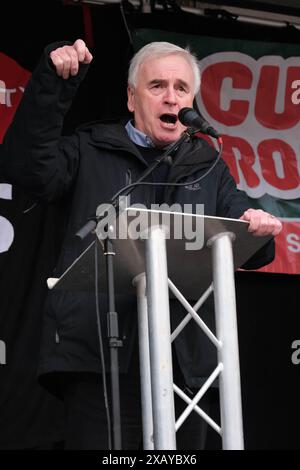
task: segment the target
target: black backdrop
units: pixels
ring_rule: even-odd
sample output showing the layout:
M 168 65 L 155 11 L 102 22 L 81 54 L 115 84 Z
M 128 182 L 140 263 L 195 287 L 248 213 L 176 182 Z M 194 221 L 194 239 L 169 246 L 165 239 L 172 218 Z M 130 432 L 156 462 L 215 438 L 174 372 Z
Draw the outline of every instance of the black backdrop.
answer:
M 13 200 L 0 200 L 0 214 L 9 219 L 15 228 L 15 240 L 10 250 L 0 255 L 0 339 L 7 344 L 7 363 L 0 366 L 0 449 L 45 448 L 54 442 L 63 440 L 63 413 L 61 404 L 39 387 L 35 375 L 39 344 L 42 305 L 45 293 L 45 281 L 54 263 L 60 240 L 59 228 L 62 215 L 52 207 L 37 206 L 26 215 L 21 212 L 32 204 L 27 196 L 13 188 Z M 297 295 L 299 287 L 299 276 L 253 273 L 237 273 L 237 297 L 246 449 L 299 449 L 298 424 L 300 413 L 298 401 L 300 367 L 291 363 L 292 342 L 300 337 L 300 322 Z M 126 113 L 126 71 L 132 48 L 119 5 L 91 6 L 94 38 L 94 60 L 87 78 L 81 87 L 66 121 L 65 132 L 69 132 L 80 123 L 120 115 Z M 61 1 L 45 1 L 39 2 L 4 3 L 1 7 L 1 17 L 6 20 L 0 29 L 0 50 L 31 72 L 47 43 L 63 39 L 74 40 L 85 35 L 81 7 L 63 6 Z M 240 25 L 230 21 L 221 22 L 180 12 L 162 11 L 147 16 L 133 10 L 129 5 L 126 16 L 131 33 L 138 27 L 165 29 L 172 31 L 233 37 L 293 42 L 300 42 L 300 32 L 293 29 L 279 30 Z M 219 439 L 210 431 L 208 448 L 219 448 Z M 0 183 L 5 182 L 0 172 Z

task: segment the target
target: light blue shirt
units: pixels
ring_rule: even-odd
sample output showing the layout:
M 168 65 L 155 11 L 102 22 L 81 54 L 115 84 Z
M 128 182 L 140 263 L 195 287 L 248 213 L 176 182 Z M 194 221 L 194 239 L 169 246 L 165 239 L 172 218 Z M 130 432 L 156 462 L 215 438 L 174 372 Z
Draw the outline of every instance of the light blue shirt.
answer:
M 126 130 L 129 138 L 132 141 L 137 145 L 144 147 L 155 147 L 154 143 L 153 142 L 150 137 L 149 137 L 145 134 L 139 130 L 134 127 L 132 123 L 133 121 L 131 120 L 129 121 L 128 121 L 125 127 Z

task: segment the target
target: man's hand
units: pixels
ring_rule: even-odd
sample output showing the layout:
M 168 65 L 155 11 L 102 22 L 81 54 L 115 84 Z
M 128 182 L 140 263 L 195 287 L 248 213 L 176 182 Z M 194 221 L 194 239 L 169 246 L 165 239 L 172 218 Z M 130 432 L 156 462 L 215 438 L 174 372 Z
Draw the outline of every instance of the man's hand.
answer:
M 78 39 L 71 45 L 64 46 L 56 49 L 50 53 L 50 57 L 54 66 L 56 69 L 57 75 L 63 77 L 64 79 L 68 79 L 70 75 L 73 76 L 77 75 L 79 68 L 79 63 L 88 64 L 92 61 L 93 57 L 86 46 L 85 41 Z
M 268 235 L 277 236 L 281 232 L 282 228 L 282 224 L 279 219 L 272 215 L 260 209 L 247 209 L 244 213 L 240 218 L 241 220 L 248 221 L 249 225 L 248 231 L 252 233 L 255 236 L 264 236 Z

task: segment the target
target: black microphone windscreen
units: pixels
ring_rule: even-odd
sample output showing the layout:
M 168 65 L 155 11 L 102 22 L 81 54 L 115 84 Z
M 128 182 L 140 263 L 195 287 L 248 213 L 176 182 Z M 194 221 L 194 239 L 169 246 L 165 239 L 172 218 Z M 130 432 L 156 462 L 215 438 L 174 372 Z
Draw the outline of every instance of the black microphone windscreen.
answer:
M 178 116 L 179 119 L 182 124 L 188 127 L 191 127 L 200 131 L 203 133 L 210 135 L 215 138 L 219 138 L 220 136 L 218 132 L 201 116 L 192 108 L 184 107 L 179 111 Z

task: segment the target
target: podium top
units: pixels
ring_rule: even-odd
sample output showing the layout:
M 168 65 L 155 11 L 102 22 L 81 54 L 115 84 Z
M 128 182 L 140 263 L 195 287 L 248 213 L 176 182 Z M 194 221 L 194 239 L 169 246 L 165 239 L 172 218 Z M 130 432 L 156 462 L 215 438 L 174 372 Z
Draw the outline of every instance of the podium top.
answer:
M 234 268 L 239 268 L 256 252 L 272 238 L 270 237 L 255 237 L 248 232 L 248 222 L 233 219 L 175 212 L 156 211 L 138 208 L 128 208 L 111 224 L 110 231 L 114 249 L 115 285 L 116 292 L 124 294 L 135 293 L 135 289 L 132 283 L 134 278 L 145 271 L 145 240 L 149 234 L 151 227 L 159 225 L 164 227 L 166 235 L 167 258 L 168 264 L 168 276 L 186 298 L 196 299 L 205 291 L 212 281 L 211 250 L 208 245 L 208 241 L 213 237 L 224 232 L 231 232 L 234 237 L 233 246 Z M 56 282 L 52 282 L 51 288 L 78 291 L 95 291 L 95 249 L 97 246 L 98 264 L 98 284 L 100 292 L 106 292 L 106 276 L 105 261 L 102 247 L 104 235 L 99 223 L 96 230 L 97 238 L 74 262 Z

